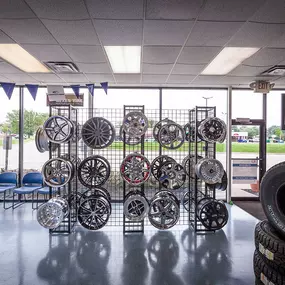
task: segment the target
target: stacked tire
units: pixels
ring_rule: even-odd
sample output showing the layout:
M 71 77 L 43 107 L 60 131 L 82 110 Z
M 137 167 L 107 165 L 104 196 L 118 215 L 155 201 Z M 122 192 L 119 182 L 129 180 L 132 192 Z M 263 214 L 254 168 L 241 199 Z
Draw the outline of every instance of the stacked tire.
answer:
M 260 197 L 263 209 L 268 220 L 258 223 L 255 229 L 255 244 L 256 248 L 253 259 L 254 265 L 254 271 L 256 278 L 256 284 L 275 285 L 285 285 L 285 162 L 282 162 L 269 169 L 266 173 L 262 180 L 260 190 Z

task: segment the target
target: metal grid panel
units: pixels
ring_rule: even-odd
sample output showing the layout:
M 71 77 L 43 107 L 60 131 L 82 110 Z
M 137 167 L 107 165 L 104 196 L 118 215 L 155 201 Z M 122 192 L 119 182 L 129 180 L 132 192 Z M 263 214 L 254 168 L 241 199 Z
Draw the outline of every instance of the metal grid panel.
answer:
M 199 156 L 206 158 L 216 158 L 216 143 L 211 143 L 203 141 L 198 139 L 198 128 L 201 121 L 207 118 L 216 116 L 216 107 L 195 107 L 194 109 L 190 110 L 189 114 L 190 118 L 190 125 L 194 128 L 195 132 L 195 141 L 190 143 L 190 156 L 195 156 L 195 164 L 197 164 Z M 212 230 L 210 230 L 204 227 L 198 218 L 196 209 L 199 199 L 206 196 L 215 199 L 215 187 L 211 187 L 197 177 L 196 173 L 192 173 L 190 165 L 189 164 L 190 175 L 196 179 L 191 179 L 191 187 L 192 191 L 189 191 L 190 203 L 190 209 L 189 214 L 190 222 L 195 231 L 200 232 L 215 232 Z
M 50 230 L 50 234 L 65 233 L 70 233 L 77 221 L 77 203 L 74 203 L 73 198 L 76 197 L 77 191 L 77 163 L 75 163 L 74 168 L 74 177 L 69 183 L 64 186 L 59 188 L 56 193 L 52 193 L 52 187 L 50 187 L 50 197 L 59 195 L 64 198 L 68 200 L 70 208 L 69 214 L 57 228 Z M 57 149 L 50 148 L 50 158 L 57 158 L 65 156 L 73 156 L 78 157 L 77 148 L 77 133 L 73 138 L 66 143 L 57 144 Z M 70 106 L 50 106 L 50 116 L 54 116 L 57 115 L 65 117 L 69 119 L 77 126 L 77 109 L 73 108 Z
M 182 163 L 183 158 L 189 154 L 189 145 L 186 141 L 179 149 L 173 150 L 164 149 L 153 139 L 153 126 L 162 119 L 168 118 L 183 126 L 189 121 L 189 110 L 163 110 L 161 114 L 158 109 L 145 109 L 144 106 L 124 106 L 124 108 L 116 109 L 103 108 L 90 110 L 91 109 L 78 109 L 78 124 L 83 125 L 90 117 L 103 117 L 112 123 L 115 128 L 116 134 L 115 141 L 107 148 L 94 150 L 86 146 L 81 139 L 78 144 L 78 157 L 82 160 L 91 155 L 100 155 L 107 159 L 111 166 L 111 173 L 110 177 L 103 187 L 111 194 L 112 209 L 112 213 L 106 226 L 122 226 L 124 232 L 139 232 L 143 231 L 145 225 L 150 225 L 148 218 L 141 222 L 132 222 L 126 219 L 123 214 L 123 207 L 124 197 L 131 191 L 132 187 L 123 180 L 120 174 L 120 167 L 122 162 L 126 155 L 135 152 L 143 154 L 151 163 L 158 155 L 166 154 L 174 158 L 178 163 Z M 143 136 L 140 144 L 134 145 L 128 145 L 123 143 L 120 134 L 120 129 L 124 117 L 129 111 L 140 110 L 148 117 L 149 127 L 147 133 Z M 157 180 L 152 175 L 147 182 L 139 186 L 147 198 L 151 199 L 161 188 Z M 179 225 L 189 224 L 189 213 L 180 205 L 180 219 L 178 222 Z M 189 177 L 181 189 L 172 192 L 181 200 L 184 193 L 189 188 Z M 82 192 L 87 189 L 78 182 L 78 191 Z

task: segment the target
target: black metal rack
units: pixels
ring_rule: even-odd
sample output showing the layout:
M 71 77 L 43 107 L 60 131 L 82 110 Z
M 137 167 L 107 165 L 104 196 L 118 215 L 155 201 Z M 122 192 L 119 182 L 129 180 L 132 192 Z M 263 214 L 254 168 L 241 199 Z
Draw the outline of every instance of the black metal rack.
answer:
M 131 221 L 126 218 L 124 214 L 123 217 L 123 231 L 124 233 L 135 232 L 144 232 L 144 220 L 135 222 L 136 221 Z M 127 145 L 125 142 L 125 132 L 123 132 L 123 156 L 122 160 L 127 156 L 125 155 L 135 152 L 137 152 L 143 155 L 144 155 L 144 142 L 145 138 L 144 134 L 141 138 L 141 140 L 140 144 L 134 145 Z M 140 112 L 144 114 L 144 110 L 145 110 L 144 106 L 140 106 L 124 105 L 124 117 L 130 112 Z M 128 185 L 127 184 L 125 180 L 123 180 L 123 199 L 124 201 L 127 195 L 132 189 L 132 187 Z M 139 186 L 142 194 L 144 194 L 144 183 Z
M 212 143 L 204 141 L 199 139 L 198 132 L 198 128 L 201 121 L 207 118 L 214 117 L 216 116 L 216 107 L 202 107 L 196 106 L 195 108 L 189 111 L 189 120 L 190 126 L 194 131 L 194 141 L 190 142 L 189 147 L 189 153 L 190 157 L 194 157 L 195 164 L 197 164 L 199 160 L 199 157 L 216 159 L 216 143 Z M 197 177 L 194 168 L 190 167 L 190 158 L 189 163 L 190 176 L 194 178 L 191 179 L 191 186 L 189 190 L 189 210 L 189 220 L 192 227 L 194 228 L 195 232 L 215 232 L 214 230 L 210 230 L 204 227 L 200 221 L 197 214 L 197 206 L 200 199 L 204 197 L 208 197 L 214 199 L 216 198 L 216 193 L 215 187 L 212 187 Z
M 74 164 L 74 176 L 65 186 L 61 187 L 54 192 L 52 187 L 49 187 L 50 191 L 49 198 L 51 198 L 58 195 L 68 200 L 69 207 L 69 212 L 67 216 L 57 228 L 49 230 L 50 234 L 67 234 L 71 232 L 77 221 L 77 190 L 78 186 L 77 177 L 77 160 Z M 72 157 L 70 156 L 78 157 L 77 147 L 78 135 L 78 128 L 76 127 L 76 134 L 72 139 L 65 143 L 57 144 L 56 147 L 52 147 L 50 142 L 49 159 L 62 157 L 65 156 Z M 60 106 L 50 106 L 49 116 L 53 116 L 57 115 L 62 116 L 67 118 L 73 122 L 75 126 L 77 126 L 78 119 L 77 116 L 77 109 L 69 105 L 64 105 Z

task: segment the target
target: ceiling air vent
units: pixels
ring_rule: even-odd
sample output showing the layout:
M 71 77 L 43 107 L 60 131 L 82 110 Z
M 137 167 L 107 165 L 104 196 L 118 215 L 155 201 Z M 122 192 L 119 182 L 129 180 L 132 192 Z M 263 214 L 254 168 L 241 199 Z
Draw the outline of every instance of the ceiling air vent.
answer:
M 285 66 L 283 65 L 279 65 L 274 66 L 267 70 L 262 73 L 262 75 L 279 76 L 284 76 L 285 74 Z
M 78 67 L 73 63 L 71 62 L 45 62 L 45 65 L 55 72 L 56 73 L 78 73 L 79 71 Z

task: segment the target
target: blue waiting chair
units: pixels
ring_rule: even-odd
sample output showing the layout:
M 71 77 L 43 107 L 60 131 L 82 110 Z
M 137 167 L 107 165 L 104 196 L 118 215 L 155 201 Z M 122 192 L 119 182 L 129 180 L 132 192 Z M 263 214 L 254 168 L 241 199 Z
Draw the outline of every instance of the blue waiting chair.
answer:
M 27 173 L 23 178 L 22 182 L 22 186 L 13 190 L 13 194 L 12 207 L 14 209 L 20 206 L 26 202 L 27 200 L 26 194 L 27 195 L 31 195 L 32 197 L 32 204 L 34 201 L 34 192 L 43 187 L 43 177 L 41 173 L 39 172 L 30 172 L 32 173 Z M 18 201 L 19 202 L 15 203 L 15 196 L 18 195 Z M 22 196 L 24 197 L 24 201 L 21 200 Z
M 6 206 L 7 199 L 6 201 L 7 196 L 7 192 L 8 192 L 16 188 L 17 186 L 17 174 L 13 172 L 6 172 L 0 174 L 0 194 L 4 195 L 3 196 L 3 208 L 8 210 L 9 206 L 8 208 Z

